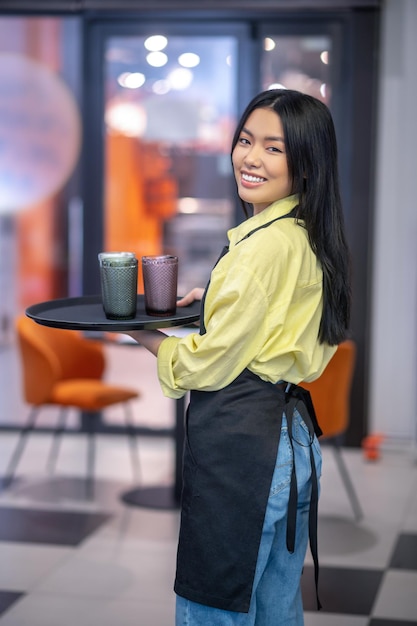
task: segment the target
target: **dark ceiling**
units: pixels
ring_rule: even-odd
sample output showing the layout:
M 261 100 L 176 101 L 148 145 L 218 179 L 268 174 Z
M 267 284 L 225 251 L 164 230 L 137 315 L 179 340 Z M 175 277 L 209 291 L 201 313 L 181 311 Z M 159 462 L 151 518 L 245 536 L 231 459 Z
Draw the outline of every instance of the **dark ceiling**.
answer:
M 257 11 L 296 10 L 332 10 L 377 7 L 381 6 L 381 0 L 255 0 L 203 0 L 70 0 L 0 0 L 0 12 L 17 13 L 21 12 L 32 13 L 80 13 L 90 11 L 154 11 L 187 10 L 198 11 L 223 10 Z

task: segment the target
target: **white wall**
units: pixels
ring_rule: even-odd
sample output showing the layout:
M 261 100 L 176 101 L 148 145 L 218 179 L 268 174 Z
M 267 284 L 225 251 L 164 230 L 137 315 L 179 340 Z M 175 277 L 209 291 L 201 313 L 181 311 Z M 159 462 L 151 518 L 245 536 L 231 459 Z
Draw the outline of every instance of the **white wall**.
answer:
M 375 214 L 374 287 L 372 297 L 373 306 L 371 340 L 369 432 L 381 432 L 394 441 L 417 442 L 417 428 L 417 36 L 417 0 L 384 0 L 382 17 L 378 129 Z

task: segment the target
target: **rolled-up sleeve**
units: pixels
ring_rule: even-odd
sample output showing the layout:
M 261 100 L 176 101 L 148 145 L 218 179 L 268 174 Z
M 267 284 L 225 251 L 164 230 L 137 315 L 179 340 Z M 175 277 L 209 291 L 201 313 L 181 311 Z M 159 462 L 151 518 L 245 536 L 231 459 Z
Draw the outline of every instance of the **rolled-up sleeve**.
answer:
M 207 294 L 205 310 L 205 323 L 207 332 L 203 335 L 193 333 L 181 338 L 169 337 L 161 343 L 158 353 L 158 375 L 163 393 L 169 397 L 179 398 L 189 390 L 194 389 L 209 391 L 220 389 L 232 382 L 260 351 L 266 339 L 265 326 L 267 303 L 263 286 L 256 275 L 248 268 L 240 267 L 238 271 L 229 272 L 225 282 L 220 276 L 212 278 L 213 283 Z M 219 282 L 222 286 L 217 288 Z

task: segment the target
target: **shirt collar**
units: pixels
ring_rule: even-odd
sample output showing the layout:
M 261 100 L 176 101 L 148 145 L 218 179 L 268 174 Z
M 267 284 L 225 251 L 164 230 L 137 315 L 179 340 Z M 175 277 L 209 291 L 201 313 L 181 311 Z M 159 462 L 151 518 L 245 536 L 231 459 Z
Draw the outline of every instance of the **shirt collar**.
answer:
M 233 246 L 250 232 L 254 229 L 264 225 L 271 221 L 288 213 L 298 204 L 298 195 L 292 195 L 275 202 L 270 205 L 258 214 L 254 215 L 232 229 L 228 231 L 227 235 L 231 246 Z

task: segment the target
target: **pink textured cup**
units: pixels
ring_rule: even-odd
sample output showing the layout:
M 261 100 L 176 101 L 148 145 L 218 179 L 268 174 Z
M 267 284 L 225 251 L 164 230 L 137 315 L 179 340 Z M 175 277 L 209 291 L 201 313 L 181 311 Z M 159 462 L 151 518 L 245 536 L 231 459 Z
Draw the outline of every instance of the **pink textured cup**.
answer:
M 169 316 L 175 314 L 176 310 L 178 275 L 178 257 L 169 255 L 142 256 L 142 268 L 144 288 L 145 309 L 148 315 L 159 316 Z

